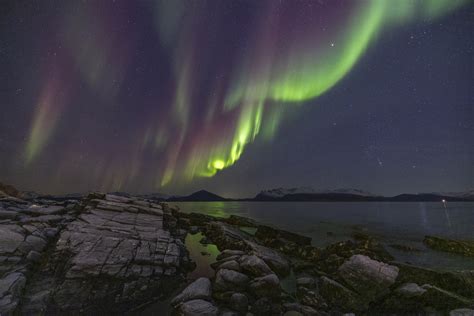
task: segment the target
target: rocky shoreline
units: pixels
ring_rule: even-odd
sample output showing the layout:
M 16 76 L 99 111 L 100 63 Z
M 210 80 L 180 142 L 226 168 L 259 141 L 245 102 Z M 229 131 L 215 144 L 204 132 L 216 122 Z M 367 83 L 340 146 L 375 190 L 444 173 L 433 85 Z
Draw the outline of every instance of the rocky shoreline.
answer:
M 155 315 L 167 315 L 156 303 L 169 304 L 173 315 L 408 315 L 474 315 L 474 267 L 468 271 L 438 271 L 395 261 L 377 240 L 363 233 L 355 234 L 353 240 L 333 244 L 323 248 L 312 247 L 310 238 L 261 224 L 244 217 L 217 218 L 197 213 L 184 213 L 164 203 L 157 203 L 142 198 L 93 193 L 81 200 L 52 201 L 44 200 L 23 200 L 0 192 L 0 315 L 114 314 L 142 314 L 146 309 Z M 186 238 L 198 234 L 204 236 L 201 242 L 214 244 L 218 250 L 211 263 L 210 275 L 189 277 L 196 266 L 191 257 L 193 250 L 186 246 Z M 435 249 L 472 257 L 473 241 L 456 241 L 427 235 L 425 244 Z M 211 255 L 203 251 L 202 256 Z

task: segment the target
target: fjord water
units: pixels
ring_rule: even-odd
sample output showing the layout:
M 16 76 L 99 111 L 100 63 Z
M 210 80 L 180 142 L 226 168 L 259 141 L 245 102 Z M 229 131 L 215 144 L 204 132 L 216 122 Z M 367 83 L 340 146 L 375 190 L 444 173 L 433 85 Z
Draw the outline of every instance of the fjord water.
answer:
M 227 217 L 231 215 L 238 215 L 248 217 L 262 223 L 311 237 L 315 246 L 322 246 L 339 241 L 350 239 L 353 231 L 362 231 L 377 237 L 385 244 L 387 249 L 397 260 L 419 264 L 426 266 L 433 266 L 449 268 L 474 268 L 474 259 L 427 249 L 422 242 L 425 235 L 431 235 L 455 239 L 474 240 L 474 203 L 454 202 L 449 202 L 445 205 L 440 202 L 242 202 L 174 202 L 183 212 L 196 212 L 219 217 Z M 391 243 L 413 246 L 421 252 L 406 252 L 390 247 Z

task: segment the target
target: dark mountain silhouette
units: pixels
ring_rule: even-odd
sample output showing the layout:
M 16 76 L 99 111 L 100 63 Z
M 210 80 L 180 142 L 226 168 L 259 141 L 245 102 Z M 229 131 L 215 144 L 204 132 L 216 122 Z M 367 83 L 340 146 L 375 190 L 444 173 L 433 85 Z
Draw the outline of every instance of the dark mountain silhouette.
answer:
M 225 201 L 229 199 L 227 199 L 205 190 L 202 190 L 195 192 L 190 195 L 186 196 L 177 196 L 167 199 L 167 201 Z

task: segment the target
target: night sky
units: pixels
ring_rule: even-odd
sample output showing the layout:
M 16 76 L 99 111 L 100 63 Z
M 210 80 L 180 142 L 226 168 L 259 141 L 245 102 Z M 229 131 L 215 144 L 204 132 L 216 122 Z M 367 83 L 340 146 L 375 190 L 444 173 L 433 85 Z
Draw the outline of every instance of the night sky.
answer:
M 110 191 L 188 193 L 198 189 L 206 189 L 228 197 L 252 196 L 260 190 L 277 187 L 311 186 L 320 189 L 352 187 L 388 195 L 406 192 L 463 191 L 474 187 L 474 67 L 474 2 L 451 0 L 400 1 L 384 0 L 345 1 L 303 0 L 224 0 L 102 1 L 4 0 L 0 4 L 0 180 L 24 189 L 53 194 L 94 190 Z

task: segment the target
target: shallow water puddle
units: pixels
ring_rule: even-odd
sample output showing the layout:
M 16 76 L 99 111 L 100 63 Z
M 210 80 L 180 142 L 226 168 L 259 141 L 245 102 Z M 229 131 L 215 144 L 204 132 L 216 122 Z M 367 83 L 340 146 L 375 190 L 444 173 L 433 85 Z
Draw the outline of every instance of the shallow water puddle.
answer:
M 201 233 L 196 233 L 195 235 L 187 234 L 185 241 L 185 245 L 189 252 L 190 258 L 196 263 L 196 267 L 193 271 L 188 274 L 188 279 L 192 280 L 196 279 L 200 277 L 205 277 L 212 278 L 216 272 L 212 269 L 210 265 L 216 261 L 216 257 L 221 253 L 216 246 L 212 244 L 204 245 L 199 241 L 205 236 Z

